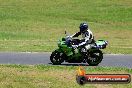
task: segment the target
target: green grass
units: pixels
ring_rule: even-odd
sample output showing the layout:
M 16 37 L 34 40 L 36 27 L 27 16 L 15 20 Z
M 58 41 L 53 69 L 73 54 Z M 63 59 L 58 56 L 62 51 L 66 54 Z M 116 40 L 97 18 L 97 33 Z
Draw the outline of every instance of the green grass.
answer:
M 132 84 L 132 83 L 126 84 L 91 84 L 87 84 L 83 86 L 80 86 L 80 85 L 76 83 L 76 72 L 78 68 L 79 67 L 69 66 L 56 66 L 38 65 L 33 66 L 21 65 L 0 65 L 0 88 L 63 88 L 81 88 L 79 87 L 88 88 L 103 88 L 101 87 L 110 88 L 131 88 Z M 132 69 L 125 68 L 113 67 L 85 67 L 87 72 L 86 73 L 92 74 L 90 73 L 98 74 L 103 74 L 105 73 L 110 74 L 114 73 L 115 74 L 124 74 L 122 73 L 132 74 Z
M 106 53 L 124 53 L 131 54 L 132 52 L 131 45 L 132 47 L 132 16 L 131 18 L 132 12 L 132 1 L 130 0 L 106 0 L 108 1 L 100 0 L 60 0 L 27 0 L 0 0 L 0 43 L 1 41 L 0 47 L 0 51 L 33 51 L 37 52 L 52 51 L 56 48 L 57 48 L 57 44 L 56 42 L 60 37 L 64 36 L 64 30 L 66 30 L 72 34 L 78 31 L 78 27 L 81 22 L 88 22 L 90 27 L 94 34 L 96 39 L 104 39 L 108 40 L 110 44 L 106 50 L 103 51 Z

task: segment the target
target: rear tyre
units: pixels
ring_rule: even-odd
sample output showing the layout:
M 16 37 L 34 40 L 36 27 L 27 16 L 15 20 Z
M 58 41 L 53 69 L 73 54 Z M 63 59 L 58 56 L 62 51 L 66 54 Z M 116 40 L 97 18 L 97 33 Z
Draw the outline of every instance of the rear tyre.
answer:
M 87 59 L 87 63 L 91 66 L 97 66 L 102 60 L 103 59 L 103 55 L 102 51 L 98 50 L 94 50 L 94 51 L 89 52 L 89 58 Z
M 50 57 L 50 61 L 51 61 L 53 65 L 60 65 L 63 61 L 64 63 L 64 59 L 62 58 L 62 54 L 64 54 L 57 51 L 56 51 L 52 52 L 52 53 Z

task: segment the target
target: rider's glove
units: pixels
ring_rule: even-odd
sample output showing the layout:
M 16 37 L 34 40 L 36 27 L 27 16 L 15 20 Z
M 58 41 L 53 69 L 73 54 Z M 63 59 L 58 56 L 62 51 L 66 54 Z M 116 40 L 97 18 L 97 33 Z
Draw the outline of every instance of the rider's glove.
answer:
M 68 37 L 73 38 L 72 34 L 71 36 Z
M 72 45 L 72 46 L 75 50 L 78 46 L 79 45 Z

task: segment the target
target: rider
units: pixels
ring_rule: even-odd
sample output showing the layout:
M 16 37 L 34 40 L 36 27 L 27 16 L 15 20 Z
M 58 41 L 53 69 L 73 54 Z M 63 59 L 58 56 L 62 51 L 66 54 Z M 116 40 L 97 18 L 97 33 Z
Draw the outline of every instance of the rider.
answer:
M 90 49 L 93 42 L 94 42 L 94 38 L 93 34 L 89 28 L 88 29 L 88 24 L 86 23 L 81 23 L 79 27 L 80 29 L 80 31 L 76 33 L 71 36 L 72 38 L 75 37 L 79 37 L 77 36 L 82 35 L 82 38 L 84 38 L 80 41 L 83 41 L 77 45 L 72 45 L 72 46 L 74 49 L 75 51 L 76 48 L 80 46 L 85 47 L 83 48 L 82 48 L 81 52 L 88 52 L 86 51 Z

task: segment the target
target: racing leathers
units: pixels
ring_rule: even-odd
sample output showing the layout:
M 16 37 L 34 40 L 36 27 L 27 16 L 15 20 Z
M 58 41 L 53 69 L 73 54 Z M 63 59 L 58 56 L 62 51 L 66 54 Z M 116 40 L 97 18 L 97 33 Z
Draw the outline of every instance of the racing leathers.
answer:
M 94 42 L 94 38 L 93 34 L 90 29 L 87 29 L 87 30 L 81 33 L 82 32 L 78 32 L 72 35 L 71 37 L 74 38 L 72 37 L 77 37 L 82 34 L 82 42 L 78 45 L 73 45 L 74 48 L 77 48 L 79 46 L 84 46 L 85 47 L 84 51 L 81 52 L 87 52 L 85 51 L 90 49 L 93 42 Z

